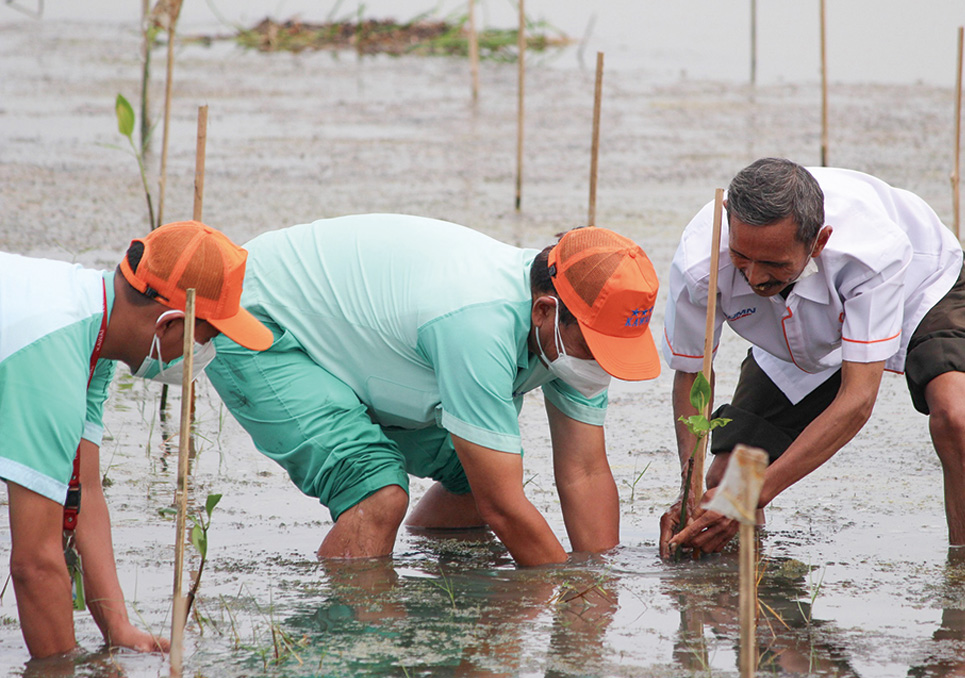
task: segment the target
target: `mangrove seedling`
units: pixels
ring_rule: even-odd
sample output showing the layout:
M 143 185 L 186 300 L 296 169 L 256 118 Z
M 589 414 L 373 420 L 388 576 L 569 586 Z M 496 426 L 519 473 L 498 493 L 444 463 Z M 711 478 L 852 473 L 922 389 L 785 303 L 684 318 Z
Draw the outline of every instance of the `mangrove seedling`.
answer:
M 701 373 L 697 373 L 690 392 L 690 403 L 696 409 L 696 414 L 678 417 L 695 438 L 695 444 L 687 463 L 687 473 L 682 495 L 680 519 L 675 531 L 680 531 L 686 525 L 687 517 L 687 507 L 692 480 L 695 456 L 704 438 L 715 428 L 724 426 L 732 420 L 721 417 L 709 419 L 703 414 L 711 399 L 711 387 L 705 376 Z M 679 557 L 680 549 L 679 545 L 674 557 Z
M 199 587 L 206 561 L 208 546 L 208 530 L 210 526 L 212 512 L 221 499 L 223 494 L 208 494 L 204 510 L 188 516 L 192 523 L 190 534 L 190 541 L 201 557 L 196 575 L 187 596 L 187 605 L 185 611 L 186 617 L 190 615 L 191 608 Z M 160 510 L 161 515 L 166 517 L 176 515 L 176 509 L 168 507 Z
M 133 153 L 137 161 L 148 209 L 150 231 L 155 228 L 154 210 L 143 160 L 143 146 L 139 147 L 134 143 L 133 134 L 135 123 L 135 115 L 132 107 L 123 95 L 118 94 L 115 103 L 115 109 L 119 132 L 128 139 Z

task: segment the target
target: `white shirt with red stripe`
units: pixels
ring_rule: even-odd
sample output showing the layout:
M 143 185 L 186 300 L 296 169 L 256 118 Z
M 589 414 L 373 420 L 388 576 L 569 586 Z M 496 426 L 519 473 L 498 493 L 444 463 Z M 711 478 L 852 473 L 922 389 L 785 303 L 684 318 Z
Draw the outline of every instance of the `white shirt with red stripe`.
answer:
M 834 228 L 826 247 L 814 261 L 818 270 L 796 282 L 786 301 L 780 294 L 767 298 L 756 295 L 728 256 L 727 218 L 725 214 L 722 232 L 714 347 L 716 351 L 723 322 L 751 343 L 757 363 L 795 404 L 839 369 L 843 361 L 863 363 L 886 361 L 885 369 L 903 373 L 908 341 L 922 318 L 951 288 L 962 270 L 962 246 L 929 206 L 915 194 L 895 188 L 869 175 L 842 169 L 808 168 L 825 193 L 825 223 Z M 698 373 L 702 368 L 709 277 L 713 205 L 707 204 L 686 227 L 672 263 L 662 352 L 671 369 Z

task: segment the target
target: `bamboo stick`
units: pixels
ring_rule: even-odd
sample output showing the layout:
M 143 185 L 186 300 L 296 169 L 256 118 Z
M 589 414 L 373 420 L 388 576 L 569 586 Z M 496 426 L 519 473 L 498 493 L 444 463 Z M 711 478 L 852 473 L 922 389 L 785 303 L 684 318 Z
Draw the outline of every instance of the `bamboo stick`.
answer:
M 153 43 L 149 0 L 142 0 L 142 36 L 143 40 L 142 51 L 142 69 L 141 100 L 140 104 L 141 110 L 140 129 L 139 133 L 142 158 L 147 152 L 151 126 L 149 101 L 150 97 L 149 87 L 151 54 Z M 151 228 L 156 227 L 153 222 Z
M 740 586 L 739 609 L 740 635 L 740 678 L 754 678 L 759 657 L 756 643 L 756 629 L 758 602 L 757 581 L 757 543 L 755 533 L 757 506 L 767 464 L 767 454 L 761 449 L 737 445 L 731 463 L 739 464 L 741 491 L 738 498 L 742 501 L 739 531 L 739 566 Z
M 768 456 L 764 450 L 737 443 L 734 449 L 720 485 L 718 485 L 712 499 L 704 506 L 707 511 L 714 511 L 739 522 L 739 573 L 740 671 L 741 678 L 754 678 L 758 661 L 758 654 L 755 640 L 758 603 L 757 599 L 756 552 L 755 528 L 757 520 L 757 508 L 766 470 Z
M 751 85 L 756 85 L 757 58 L 757 5 L 756 0 L 750 0 L 750 79 Z
M 206 145 L 206 134 L 208 105 L 199 106 L 198 112 L 195 179 L 194 187 L 193 216 L 194 221 L 202 221 L 204 183 L 205 175 Z
M 184 322 L 182 392 L 177 485 L 175 495 L 175 502 L 177 506 L 172 624 L 170 659 L 172 676 L 180 676 L 183 657 L 183 637 L 186 620 L 186 600 L 182 593 L 182 580 L 185 543 L 185 528 L 187 509 L 189 450 L 191 434 L 191 406 L 189 396 L 193 379 L 193 357 L 196 289 L 191 288 L 186 291 L 186 304 Z
M 955 121 L 954 126 L 955 130 L 954 167 L 951 177 L 952 189 L 953 219 L 953 232 L 960 240 L 960 166 L 961 132 L 962 86 L 963 56 L 963 27 L 959 26 L 958 32 L 957 70 L 956 79 L 955 110 Z
M 521 210 L 522 184 L 523 159 L 524 115 L 525 54 L 526 48 L 525 15 L 524 0 L 519 0 L 518 58 L 518 104 L 517 127 L 517 160 L 516 177 L 515 208 L 517 212 Z
M 589 193 L 588 226 L 596 226 L 596 200 L 598 169 L 599 139 L 604 57 L 603 52 L 597 52 L 596 71 L 593 117 Z
M 821 122 L 822 127 L 821 134 L 821 166 L 826 168 L 828 160 L 828 88 L 826 42 L 826 0 L 820 0 L 820 39 L 821 61 L 822 93 L 822 99 Z
M 715 327 L 716 308 L 719 266 L 719 254 L 721 238 L 723 205 L 723 189 L 718 188 L 715 192 L 715 197 L 709 284 L 705 331 L 705 338 L 702 371 L 705 378 L 711 383 Z M 694 475 L 696 479 L 696 490 L 695 497 L 698 503 L 703 494 L 704 472 L 704 463 L 707 444 L 710 436 L 703 437 L 694 454 Z M 709 420 L 711 403 L 708 401 L 702 414 Z
M 172 19 L 168 27 L 168 36 L 166 70 L 165 98 L 163 120 L 162 148 L 160 169 L 157 222 L 157 228 L 164 223 L 163 218 L 166 187 L 166 176 L 169 141 L 170 117 L 173 79 L 173 74 L 175 23 Z
M 469 0 L 468 20 L 469 22 L 469 52 L 472 87 L 472 98 L 474 103 L 478 101 L 479 85 L 479 53 L 478 36 L 475 19 L 475 0 Z

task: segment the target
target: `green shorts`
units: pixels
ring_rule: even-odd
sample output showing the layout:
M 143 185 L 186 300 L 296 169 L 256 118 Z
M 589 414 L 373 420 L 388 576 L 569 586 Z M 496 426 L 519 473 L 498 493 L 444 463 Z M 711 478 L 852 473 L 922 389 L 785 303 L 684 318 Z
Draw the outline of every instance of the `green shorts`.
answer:
M 351 388 L 314 361 L 290 333 L 267 321 L 276 338 L 270 349 L 262 352 L 249 351 L 220 335 L 216 340 L 217 357 L 205 371 L 233 417 L 248 431 L 257 449 L 280 464 L 303 493 L 315 497 L 330 510 L 334 521 L 341 513 L 383 487 L 398 485 L 408 492 L 408 475 L 436 479 L 448 490 L 461 495 L 470 491 L 468 480 L 456 454 L 449 433 L 442 428 L 406 429 L 384 427 L 374 423 L 367 409 Z

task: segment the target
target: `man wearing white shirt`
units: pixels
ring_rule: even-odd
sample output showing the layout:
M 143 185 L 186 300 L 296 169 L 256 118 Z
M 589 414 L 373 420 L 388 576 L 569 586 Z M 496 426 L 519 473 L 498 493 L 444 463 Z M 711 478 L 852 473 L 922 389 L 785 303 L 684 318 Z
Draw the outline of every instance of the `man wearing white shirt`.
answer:
M 715 327 L 715 351 L 723 322 L 751 343 L 732 402 L 714 413 L 733 420 L 715 432 L 711 446 L 714 459 L 707 473 L 708 498 L 721 479 L 733 446 L 739 442 L 764 448 L 771 457 L 759 503 L 761 510 L 781 492 L 818 467 L 855 436 L 871 415 L 883 371 L 904 372 L 916 410 L 928 415 L 932 439 L 943 466 L 950 544 L 965 544 L 965 410 L 965 285 L 961 245 L 920 197 L 855 171 L 825 168 L 806 169 L 788 160 L 769 158 L 756 161 L 733 178 L 725 202 L 727 217 L 722 233 Z M 672 264 L 663 353 L 675 376 L 673 391 L 674 416 L 693 414 L 688 394 L 703 361 L 713 205 L 708 205 L 687 225 Z M 666 557 L 678 543 L 710 551 L 721 550 L 737 530 L 737 523 L 713 512 L 691 511 L 692 521 L 674 537 L 680 502 L 661 518 L 661 553 Z M 684 467 L 694 445 L 694 437 L 677 422 L 678 452 Z

